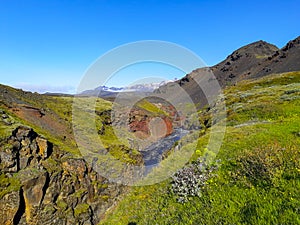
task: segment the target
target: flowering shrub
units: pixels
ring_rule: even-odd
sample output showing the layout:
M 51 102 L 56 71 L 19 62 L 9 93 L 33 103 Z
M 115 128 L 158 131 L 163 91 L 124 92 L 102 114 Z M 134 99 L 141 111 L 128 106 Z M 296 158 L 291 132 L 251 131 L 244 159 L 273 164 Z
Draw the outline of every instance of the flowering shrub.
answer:
M 198 160 L 187 166 L 177 171 L 172 177 L 172 190 L 171 190 L 174 194 L 178 195 L 177 201 L 181 203 L 187 202 L 189 197 L 197 196 L 200 197 L 201 195 L 201 191 L 206 184 L 207 180 L 214 175 L 212 172 L 217 169 L 217 164 L 208 165 L 205 159 L 198 158 Z

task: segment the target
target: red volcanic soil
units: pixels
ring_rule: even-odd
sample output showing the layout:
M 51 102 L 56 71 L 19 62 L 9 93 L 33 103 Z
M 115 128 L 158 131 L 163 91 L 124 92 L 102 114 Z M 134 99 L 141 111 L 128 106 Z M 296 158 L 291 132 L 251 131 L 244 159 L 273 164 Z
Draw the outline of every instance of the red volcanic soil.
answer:
M 135 133 L 136 137 L 143 139 L 151 137 L 151 138 L 156 139 L 162 138 L 168 136 L 173 133 L 173 129 L 177 126 L 180 119 L 176 110 L 173 106 L 167 105 L 162 105 L 161 103 L 156 106 L 168 113 L 168 116 L 164 115 L 159 116 L 155 116 L 145 110 L 137 108 L 133 108 L 130 113 L 129 126 L 129 130 L 134 133 Z
M 16 104 L 9 110 L 12 112 L 17 116 L 22 119 L 31 123 L 46 130 L 54 136 L 62 137 L 60 138 L 62 139 L 71 138 L 70 135 L 70 131 L 63 120 L 56 115 L 52 113 L 48 112 L 43 112 L 41 109 L 29 106 L 30 105 L 20 104 Z

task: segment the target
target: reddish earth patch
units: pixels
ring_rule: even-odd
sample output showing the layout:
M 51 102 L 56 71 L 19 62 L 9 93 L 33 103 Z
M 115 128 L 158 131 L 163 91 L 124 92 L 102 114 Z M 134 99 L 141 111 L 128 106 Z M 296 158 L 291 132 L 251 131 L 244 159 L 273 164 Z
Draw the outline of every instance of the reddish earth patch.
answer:
M 179 126 L 181 122 L 181 118 L 176 110 L 173 106 L 169 105 L 163 105 L 160 103 L 156 105 L 168 114 L 168 116 L 164 115 L 158 116 L 154 116 L 150 113 L 145 110 L 137 108 L 132 109 L 130 113 L 129 126 L 129 130 L 135 134 L 135 136 L 141 139 L 145 139 L 150 137 L 153 139 L 157 139 L 162 138 L 168 136 L 173 133 L 174 128 Z
M 22 104 L 17 104 L 10 108 L 10 111 L 20 118 L 46 130 L 54 136 L 62 139 L 71 138 L 70 132 L 71 134 L 71 132 L 68 128 L 67 124 L 59 117 L 55 114 L 51 112 L 45 112 L 41 109 Z

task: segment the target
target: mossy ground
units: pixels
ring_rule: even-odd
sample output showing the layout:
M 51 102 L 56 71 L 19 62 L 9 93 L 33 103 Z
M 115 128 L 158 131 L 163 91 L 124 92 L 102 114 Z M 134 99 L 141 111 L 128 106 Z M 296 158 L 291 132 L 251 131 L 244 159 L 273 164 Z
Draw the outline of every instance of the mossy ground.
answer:
M 170 192 L 170 179 L 152 186 L 133 187 L 130 192 L 118 205 L 115 209 L 107 213 L 106 217 L 100 224 L 197 224 L 300 224 L 300 116 L 300 100 L 299 96 L 300 84 L 300 71 L 269 76 L 258 80 L 244 81 L 237 85 L 226 89 L 225 93 L 227 108 L 227 130 L 220 150 L 215 158 L 220 160 L 220 165 L 213 178 L 209 179 L 200 197 L 191 197 L 187 203 L 178 203 L 176 194 Z M 197 140 L 197 149 L 205 149 L 210 129 L 204 135 Z M 198 157 L 199 151 L 192 156 L 191 162 Z M 164 161 L 172 160 L 168 158 Z
M 5 195 L 8 193 L 16 191 L 20 190 L 21 184 L 19 180 L 16 176 L 9 177 L 4 174 L 0 173 L 0 199 Z
M 154 116 L 169 116 L 168 113 L 163 110 L 159 108 L 154 104 L 149 101 L 148 101 L 144 99 L 140 101 L 135 105 L 139 108 L 142 109 L 143 109 L 150 113 Z

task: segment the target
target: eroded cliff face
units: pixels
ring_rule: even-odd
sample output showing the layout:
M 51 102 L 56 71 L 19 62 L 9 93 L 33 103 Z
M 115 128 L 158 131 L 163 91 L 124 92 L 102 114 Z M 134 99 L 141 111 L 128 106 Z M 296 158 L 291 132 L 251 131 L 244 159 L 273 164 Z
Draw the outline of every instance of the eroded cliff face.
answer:
M 11 136 L 0 145 L 0 218 L 1 224 L 9 225 L 10 224 L 62 224 L 97 224 L 100 220 L 104 212 L 116 202 L 117 198 L 126 188 L 119 185 L 109 183 L 109 181 L 99 175 L 81 158 L 76 158 L 70 154 L 60 149 L 45 138 L 41 136 L 29 127 L 19 126 L 12 132 Z

